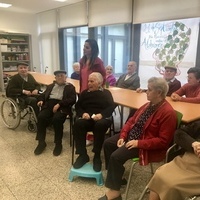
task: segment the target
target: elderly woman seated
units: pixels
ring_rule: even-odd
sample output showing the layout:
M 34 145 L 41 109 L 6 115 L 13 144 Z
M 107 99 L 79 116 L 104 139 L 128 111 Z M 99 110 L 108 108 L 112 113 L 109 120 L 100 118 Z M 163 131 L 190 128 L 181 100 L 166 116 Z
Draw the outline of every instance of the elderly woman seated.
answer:
M 116 79 L 113 73 L 113 67 L 110 65 L 109 65 L 105 67 L 106 71 L 106 84 L 109 86 L 115 86 L 116 82 Z
M 200 121 L 198 121 L 193 123 L 188 126 L 183 127 L 179 129 L 175 132 L 175 143 L 182 147 L 185 152 L 183 155 L 175 157 L 174 160 L 162 166 L 158 169 L 148 185 L 150 192 L 149 200 L 182 200 L 189 196 L 200 195 L 200 141 L 199 143 L 200 137 Z
M 112 95 L 111 95 L 110 91 L 106 90 L 102 88 L 103 78 L 101 74 L 97 72 L 94 72 L 89 75 L 88 82 L 88 89 L 82 92 L 75 106 L 76 111 L 78 119 L 74 124 L 73 131 L 76 149 L 76 154 L 80 154 L 73 165 L 74 168 L 80 168 L 89 161 L 89 156 L 87 155 L 86 144 L 86 136 L 87 132 L 92 131 L 94 135 L 93 152 L 94 152 L 93 167 L 94 171 L 101 171 L 102 162 L 101 161 L 100 155 L 106 131 L 107 131 L 111 124 L 110 118 L 114 110 L 115 106 Z
M 191 103 L 200 103 L 200 69 L 197 67 L 192 67 L 194 68 L 190 68 L 187 72 L 188 76 L 188 83 L 187 83 L 184 85 L 178 90 L 173 93 L 172 92 L 171 99 L 174 101 L 179 101 Z
M 120 189 L 125 168 L 123 166 L 126 161 L 134 157 L 139 157 L 139 161 L 141 165 L 146 165 L 150 162 L 158 162 L 164 159 L 167 150 L 169 146 L 172 141 L 176 126 L 177 121 L 175 112 L 169 103 L 165 99 L 166 95 L 168 91 L 168 85 L 166 81 L 162 78 L 153 77 L 148 80 L 147 100 L 148 98 L 149 102 L 140 107 L 135 113 L 126 123 L 119 134 L 117 134 L 105 140 L 104 144 L 105 162 L 106 162 L 107 174 L 105 185 L 108 189 L 105 196 L 98 199 L 101 200 L 121 200 Z

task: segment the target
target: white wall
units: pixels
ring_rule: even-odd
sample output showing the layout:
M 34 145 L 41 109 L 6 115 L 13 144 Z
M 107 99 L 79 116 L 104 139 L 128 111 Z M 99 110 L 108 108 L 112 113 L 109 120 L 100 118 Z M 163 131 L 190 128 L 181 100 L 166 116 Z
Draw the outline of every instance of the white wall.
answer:
M 133 23 L 138 23 L 144 20 L 141 20 L 141 16 L 146 16 L 145 20 L 148 21 L 160 20 L 158 16 L 163 16 L 162 20 L 167 20 L 167 14 L 171 15 L 174 14 L 174 10 L 176 10 L 184 16 L 183 18 L 188 17 L 200 17 L 199 7 L 200 8 L 200 0 L 184 0 L 184 5 L 183 2 L 179 3 L 180 0 L 168 0 L 170 1 L 162 0 L 133 0 L 135 1 L 133 13 Z M 4 31 L 9 32 L 23 33 L 27 33 L 31 34 L 32 38 L 32 53 L 33 67 L 36 67 L 36 71 L 41 71 L 40 66 L 42 66 L 42 58 L 40 58 L 39 50 L 38 27 L 37 20 L 38 14 L 27 14 L 17 13 L 6 11 L 0 11 L 0 32 Z M 59 55 L 55 54 L 57 55 L 55 59 L 58 63 L 59 59 Z M 59 52 L 58 45 L 53 51 Z M 59 68 L 59 64 L 57 64 L 56 67 Z M 152 7 L 156 7 L 153 10 Z M 177 16 L 172 15 L 176 18 Z M 50 55 L 49 57 L 54 56 Z M 161 13 L 161 15 L 158 14 Z M 190 13 L 190 15 L 187 14 Z M 178 8 L 179 5 L 179 10 Z
M 0 15 L 0 32 L 4 32 L 23 33 L 29 34 L 31 35 L 32 43 L 31 41 L 32 49 L 32 61 L 33 67 L 36 67 L 36 71 L 40 71 L 40 66 L 39 51 L 39 47 L 37 25 L 37 15 L 29 14 L 24 14 L 12 12 L 4 11 L 1 10 Z

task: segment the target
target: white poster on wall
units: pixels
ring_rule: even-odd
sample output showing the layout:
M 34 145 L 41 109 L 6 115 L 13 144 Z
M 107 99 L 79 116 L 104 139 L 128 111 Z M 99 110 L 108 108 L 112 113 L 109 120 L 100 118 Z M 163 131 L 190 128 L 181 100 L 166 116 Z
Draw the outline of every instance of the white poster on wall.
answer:
M 164 66 L 173 66 L 177 68 L 177 76 L 176 78 L 180 80 L 182 84 L 187 83 L 187 70 L 195 65 L 197 49 L 198 35 L 199 28 L 200 18 L 193 18 L 191 19 L 177 20 L 160 22 L 148 23 L 142 24 L 141 29 L 140 51 L 139 74 L 141 81 L 141 87 L 146 88 L 148 79 L 153 76 L 163 76 Z

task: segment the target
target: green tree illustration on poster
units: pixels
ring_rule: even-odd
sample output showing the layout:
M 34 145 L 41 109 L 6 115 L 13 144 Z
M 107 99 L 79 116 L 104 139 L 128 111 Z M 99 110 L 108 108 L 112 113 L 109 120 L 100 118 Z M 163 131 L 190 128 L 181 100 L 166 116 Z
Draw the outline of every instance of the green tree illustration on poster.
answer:
M 165 65 L 166 66 L 172 66 L 177 68 L 177 75 L 179 75 L 180 74 L 179 65 L 182 61 L 183 60 L 189 46 L 190 42 L 191 29 L 187 27 L 184 23 L 179 22 L 175 22 L 173 32 L 167 36 L 166 41 L 166 43 L 161 47 L 163 48 L 158 48 L 154 51 L 153 56 L 153 57 L 156 61 L 156 70 L 158 70 L 160 74 L 163 74 Z

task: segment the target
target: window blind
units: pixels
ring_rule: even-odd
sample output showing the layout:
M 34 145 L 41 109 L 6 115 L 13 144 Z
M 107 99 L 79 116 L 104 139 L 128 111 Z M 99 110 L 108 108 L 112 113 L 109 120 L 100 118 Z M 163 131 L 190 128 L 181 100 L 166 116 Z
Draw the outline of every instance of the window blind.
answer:
M 132 0 L 92 0 L 94 1 L 89 1 L 89 27 L 94 27 L 107 25 L 114 24 L 131 23 L 132 21 Z
M 85 1 L 83 2 L 79 2 L 81 3 L 74 4 L 60 8 L 59 7 L 58 13 L 59 11 L 58 17 L 59 15 L 59 28 L 70 27 L 85 25 L 87 25 L 88 21 L 87 20 L 87 2 Z
M 153 22 L 170 20 L 179 19 L 191 18 L 200 17 L 200 1 L 198 0 L 147 0 L 134 0 L 133 13 L 133 23 L 136 24 L 142 23 Z

